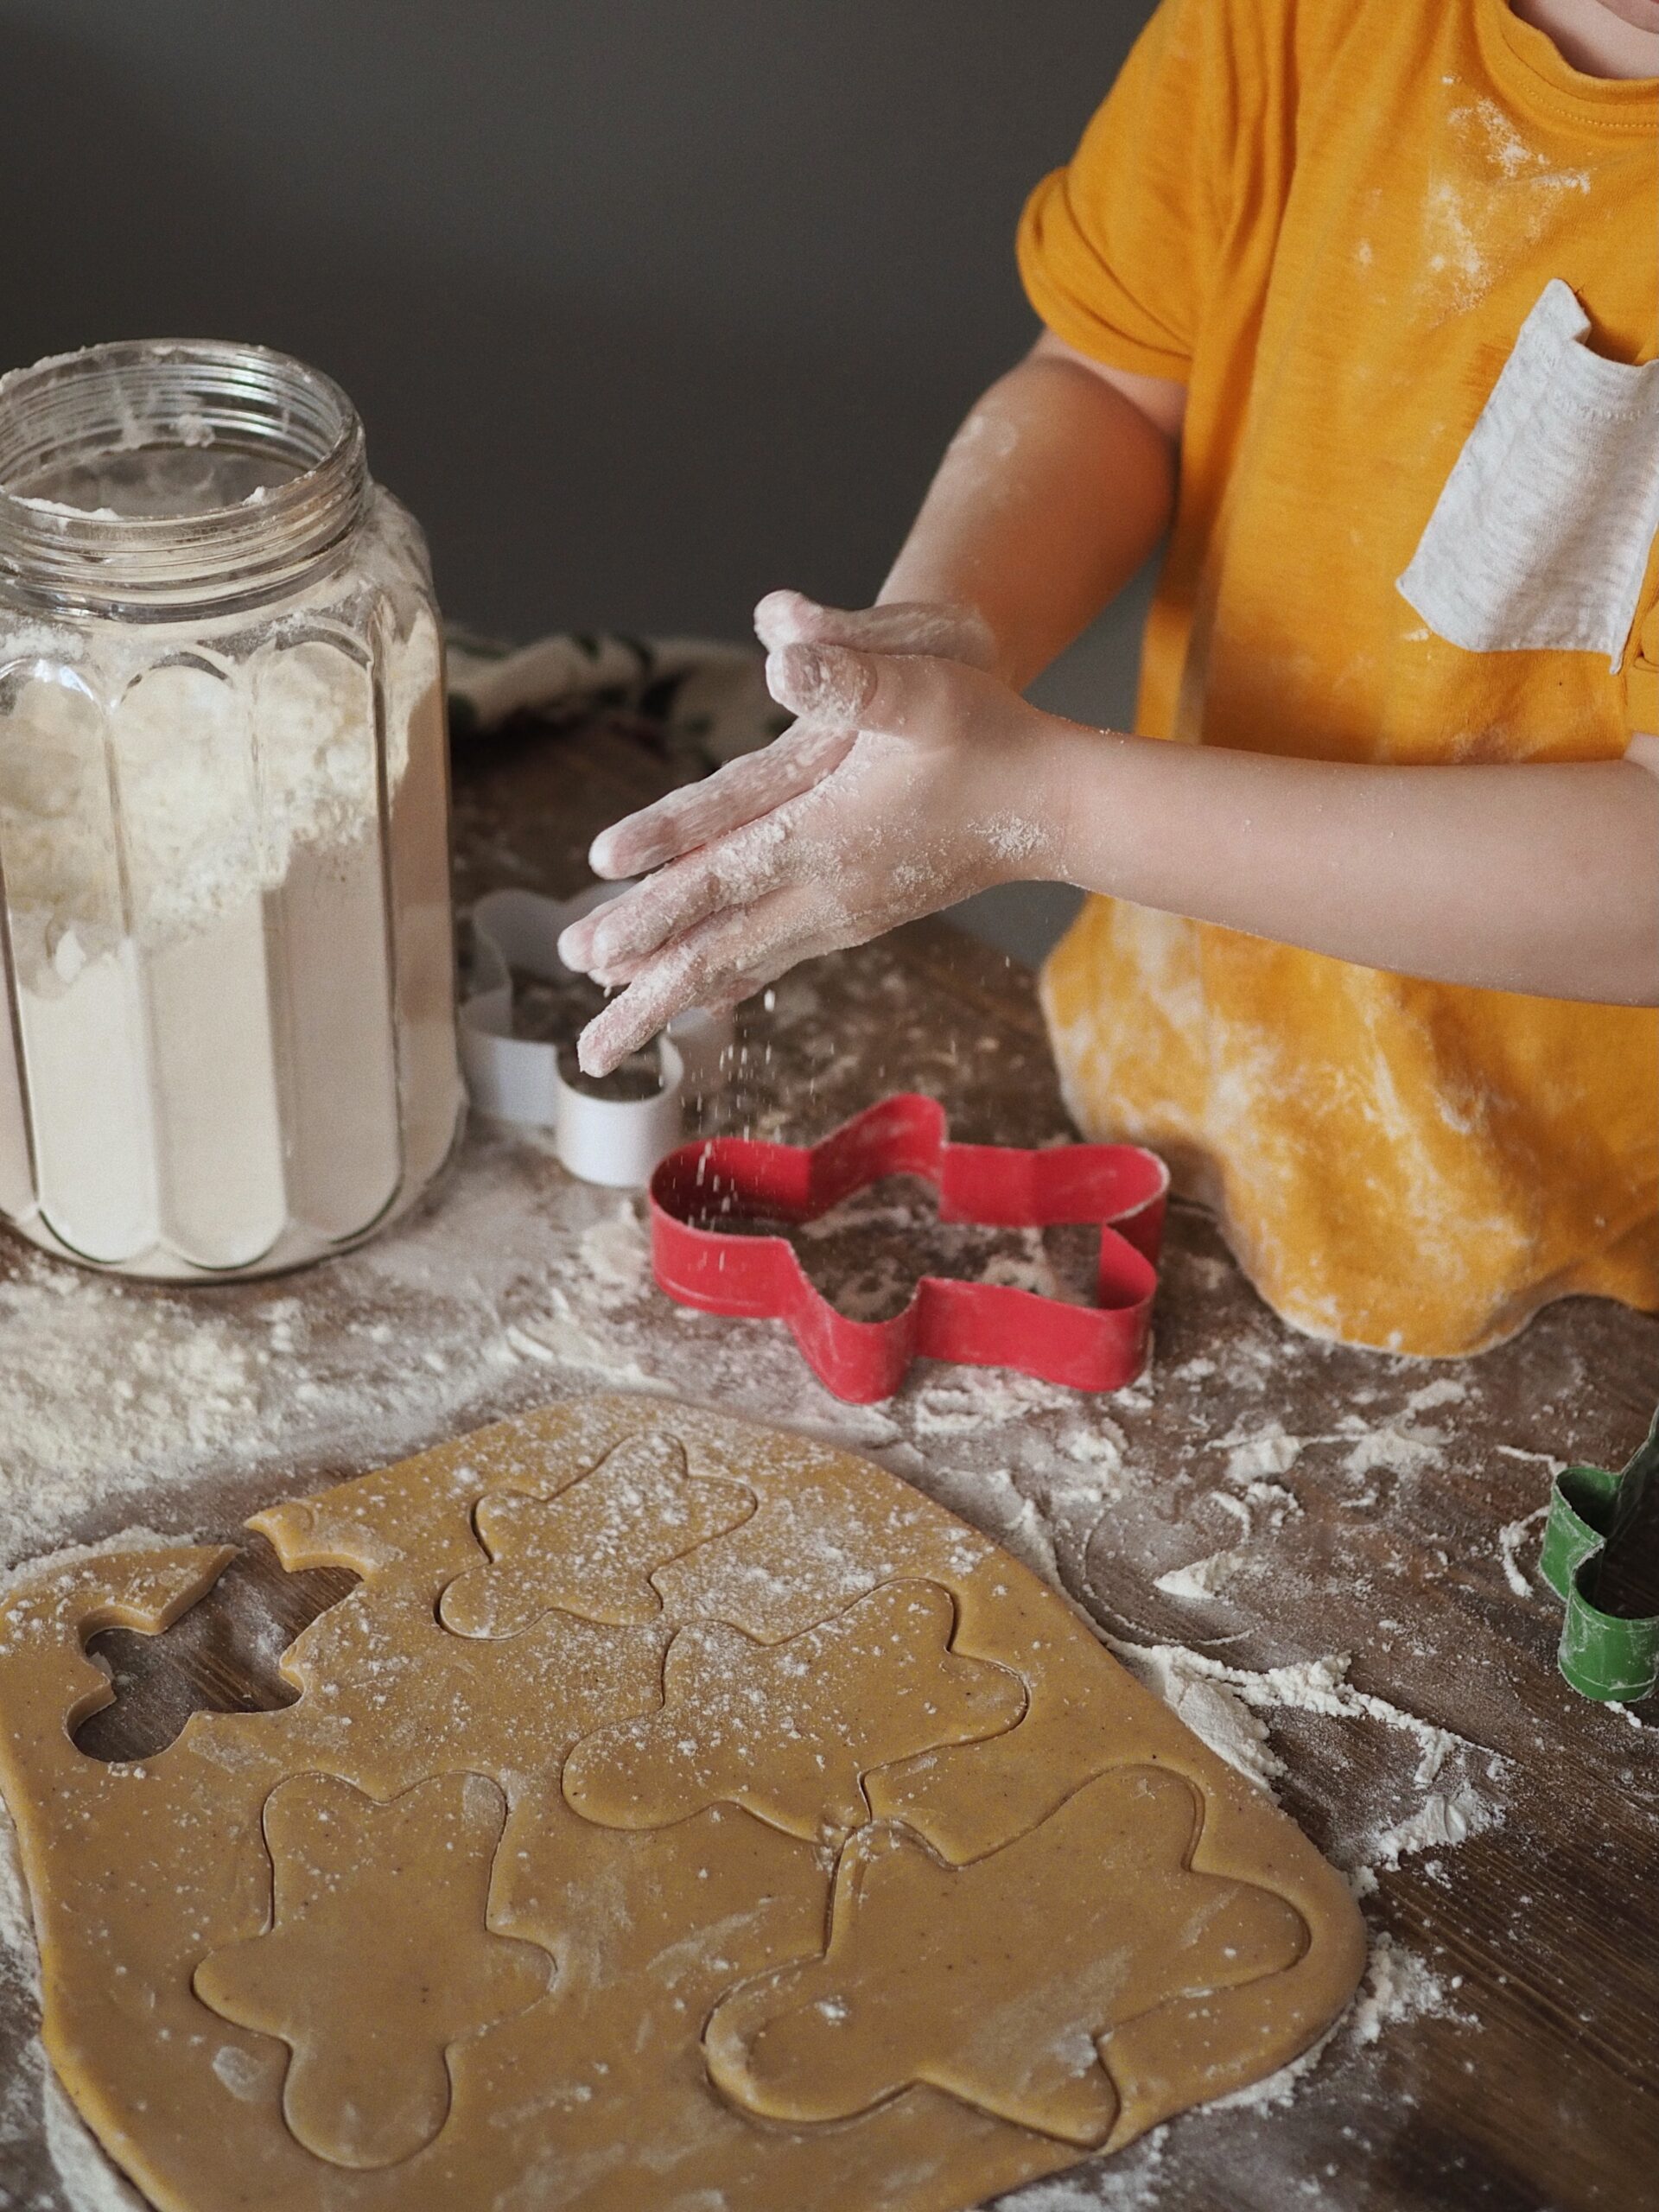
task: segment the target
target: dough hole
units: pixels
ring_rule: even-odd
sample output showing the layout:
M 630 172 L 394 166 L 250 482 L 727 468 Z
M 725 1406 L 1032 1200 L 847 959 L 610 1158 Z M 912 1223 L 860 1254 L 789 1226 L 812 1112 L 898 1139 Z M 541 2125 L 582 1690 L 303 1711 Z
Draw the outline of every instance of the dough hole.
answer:
M 264 1536 L 251 1535 L 212 1589 L 167 1630 L 153 1636 L 122 1627 L 102 1630 L 87 1642 L 87 1656 L 109 1672 L 116 1696 L 74 1730 L 75 1747 L 90 1758 L 108 1763 L 151 1758 L 174 1742 L 194 1711 L 276 1711 L 295 1703 L 301 1693 L 280 1672 L 280 1658 L 302 1630 L 358 1586 L 359 1576 L 339 1566 L 287 1573 Z

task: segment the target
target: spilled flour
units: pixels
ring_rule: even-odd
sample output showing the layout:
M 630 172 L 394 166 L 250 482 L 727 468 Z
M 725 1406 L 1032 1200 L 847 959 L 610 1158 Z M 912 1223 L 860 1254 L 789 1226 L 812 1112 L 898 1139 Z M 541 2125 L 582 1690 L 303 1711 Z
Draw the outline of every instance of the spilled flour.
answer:
M 1337 1856 L 1362 1896 L 1375 1890 L 1376 1867 L 1394 1867 L 1413 1853 L 1454 1846 L 1500 1823 L 1502 1803 L 1482 1788 L 1509 1780 L 1508 1762 L 1349 1682 L 1351 1656 L 1339 1654 L 1257 1672 L 1233 1666 L 1182 1646 L 1143 1647 L 1108 1637 L 1109 1648 L 1221 1757 L 1270 1795 L 1288 1767 L 1271 1745 L 1263 1713 L 1298 1711 L 1355 1722 L 1371 1722 L 1403 1737 L 1416 1754 L 1409 1784 L 1421 1801 L 1401 1817 L 1357 1833 Z
M 1011 1373 L 918 1365 L 886 1406 L 849 1407 L 818 1387 L 781 1328 L 690 1313 L 655 1294 L 640 1202 L 569 1182 L 536 1141 L 476 1130 L 440 1204 L 327 1268 L 270 1284 L 188 1294 L 134 1290 L 22 1255 L 0 1288 L 0 1572 L 67 1545 L 106 1542 L 142 1522 L 144 1541 L 224 1535 L 256 1508 L 551 1398 L 595 1388 L 655 1392 L 789 1426 L 874 1458 L 1002 1543 L 1082 1609 L 1120 1658 L 1252 1782 L 1318 1814 L 1320 1841 L 1363 1895 L 1503 1823 L 1515 1789 L 1509 1764 L 1381 1693 L 1408 1681 L 1430 1697 L 1440 1661 L 1389 1620 L 1391 1557 L 1380 1498 L 1410 1497 L 1440 1466 L 1465 1386 L 1451 1372 L 1425 1384 L 1421 1366 L 1344 1355 L 1285 1334 L 1254 1305 L 1229 1310 L 1225 1354 L 1158 1363 L 1133 1389 L 1094 1400 Z M 132 2203 L 48 2082 L 38 2042 L 8 2035 L 22 1999 L 0 2014 L 0 2177 L 49 2153 L 40 2212 L 101 2212 Z M 1456 2007 L 1452 1986 L 1384 1933 L 1376 1936 L 1366 1989 L 1329 2046 L 1250 2094 L 1258 2112 L 1357 2066 L 1389 2030 Z M 1153 2206 L 1169 2133 L 1161 2129 L 1096 2173 L 1027 2189 L 1007 2202 L 1020 2212 Z M 1182 1307 L 1201 1310 L 1236 1279 L 1178 1223 L 1166 1273 Z M 0 1972 L 9 1995 L 28 1991 L 32 1956 L 24 1900 L 0 1873 Z M 1312 1376 L 1336 1412 L 1319 1437 L 1292 1436 L 1277 1416 L 1290 1377 Z M 1337 1499 L 1350 1552 L 1333 1560 L 1311 1539 L 1314 1485 Z M 1251 2124 L 1239 2101 L 1179 2126 L 1217 2131 Z
M 1157 1578 L 1153 1586 L 1168 1596 L 1199 1598 L 1212 1596 L 1224 1587 L 1249 1560 L 1249 1551 L 1242 1546 L 1211 1553 L 1184 1567 L 1171 1570 Z
M 1348 2014 L 1299 2057 L 1262 2081 L 1215 2101 L 1211 2109 L 1268 2111 L 1286 2105 L 1335 2043 L 1361 2048 L 1376 2043 L 1386 2027 L 1428 2015 L 1444 2015 L 1449 2009 L 1449 1986 L 1417 1956 L 1384 1931 L 1374 1938 L 1365 1978 Z
M 1349 2012 L 1296 2060 L 1249 2088 L 1226 2095 L 1201 2109 L 1205 2114 L 1270 2115 L 1292 2103 L 1311 2076 L 1340 2056 L 1353 2056 L 1376 2044 L 1385 2031 L 1425 2017 L 1455 2017 L 1456 1977 L 1448 1983 L 1432 1972 L 1424 1961 L 1384 1931 L 1373 1940 L 1367 1974 Z M 1124 2154 L 1096 2171 L 1043 2181 L 999 2201 L 991 2212 L 1180 2212 L 1185 2196 L 1166 2197 L 1163 2170 L 1171 2130 L 1167 2124 L 1151 2131 Z

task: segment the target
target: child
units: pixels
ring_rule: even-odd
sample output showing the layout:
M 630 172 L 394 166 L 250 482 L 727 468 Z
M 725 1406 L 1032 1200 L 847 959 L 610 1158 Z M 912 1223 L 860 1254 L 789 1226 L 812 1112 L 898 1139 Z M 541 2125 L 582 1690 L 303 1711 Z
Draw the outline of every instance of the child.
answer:
M 1056 878 L 1097 893 L 1046 969 L 1043 995 L 1071 1109 L 1088 1135 L 1145 1141 L 1169 1157 L 1182 1188 L 1214 1204 L 1250 1277 L 1289 1321 L 1322 1335 L 1409 1354 L 1461 1355 L 1507 1338 L 1548 1299 L 1591 1292 L 1659 1309 L 1659 380 L 1656 355 L 1659 0 L 1163 0 L 1070 167 L 1036 189 L 1020 233 L 1020 269 L 1047 334 L 969 416 L 874 610 L 849 615 L 777 593 L 757 613 L 774 695 L 801 718 L 773 747 L 613 828 L 593 849 L 601 875 L 660 872 L 565 936 L 565 957 L 623 992 L 583 1036 L 584 1065 L 609 1067 L 688 1003 L 734 1001 L 791 966 L 1007 879 Z M 1170 543 L 1145 639 L 1137 736 L 1084 728 L 1036 711 L 1018 693 L 1134 572 L 1167 529 Z

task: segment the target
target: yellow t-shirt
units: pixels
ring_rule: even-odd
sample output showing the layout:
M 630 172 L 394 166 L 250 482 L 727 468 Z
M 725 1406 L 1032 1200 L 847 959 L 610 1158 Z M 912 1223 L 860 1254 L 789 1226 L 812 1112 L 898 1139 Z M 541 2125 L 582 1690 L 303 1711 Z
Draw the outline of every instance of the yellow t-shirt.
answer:
M 1550 278 L 1564 279 L 1589 315 L 1594 351 L 1626 365 L 1656 357 L 1659 86 L 1585 78 L 1501 0 L 1164 0 L 1071 163 L 1033 194 L 1020 234 L 1021 272 L 1039 315 L 1065 341 L 1107 364 L 1188 385 L 1177 517 L 1144 647 L 1138 727 L 1147 734 L 1301 757 L 1406 763 L 1618 758 L 1635 728 L 1659 731 L 1659 559 L 1650 551 L 1621 667 L 1590 651 L 1465 651 L 1435 634 L 1395 588 L 1521 328 Z M 1096 898 L 1047 964 L 1044 996 L 1070 1107 L 1090 1135 L 1138 1138 L 1164 1151 L 1187 1191 L 1214 1204 L 1250 1277 L 1285 1317 L 1313 1333 L 1403 1352 L 1452 1356 L 1501 1341 L 1554 1297 L 1591 1292 L 1659 1309 L 1659 1014 L 1427 984 Z

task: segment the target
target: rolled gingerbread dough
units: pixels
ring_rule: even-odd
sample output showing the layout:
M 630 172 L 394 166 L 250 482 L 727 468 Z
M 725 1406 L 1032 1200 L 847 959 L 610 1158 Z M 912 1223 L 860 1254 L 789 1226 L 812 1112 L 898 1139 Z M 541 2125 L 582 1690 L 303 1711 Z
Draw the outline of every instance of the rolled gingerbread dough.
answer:
M 188 1548 L 73 1560 L 14 1589 L 0 1610 L 0 1784 L 16 1821 L 44 1959 L 44 2039 L 60 2077 L 111 2156 L 162 2212 L 705 2212 L 894 2202 L 910 2212 L 960 2212 L 1272 2071 L 1308 2047 L 1348 2003 L 1364 1962 L 1362 1927 L 1346 1887 L 1287 1819 L 1108 1657 L 1073 1611 L 979 1535 L 881 1469 L 810 1441 L 652 1400 L 597 1398 L 555 1407 L 255 1518 L 289 1569 L 339 1564 L 363 1580 L 296 1640 L 283 1665 L 301 1695 L 280 1712 L 197 1713 L 158 1757 L 109 1765 L 76 1750 L 72 1730 L 113 1694 L 85 1642 L 112 1624 L 159 1632 L 213 1584 L 231 1553 Z

